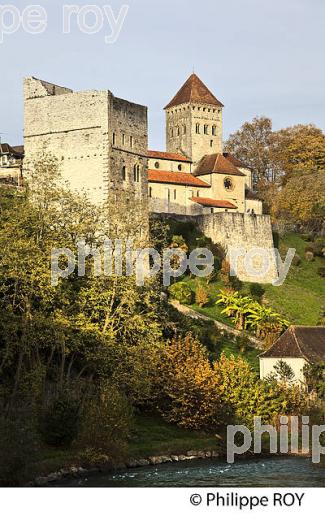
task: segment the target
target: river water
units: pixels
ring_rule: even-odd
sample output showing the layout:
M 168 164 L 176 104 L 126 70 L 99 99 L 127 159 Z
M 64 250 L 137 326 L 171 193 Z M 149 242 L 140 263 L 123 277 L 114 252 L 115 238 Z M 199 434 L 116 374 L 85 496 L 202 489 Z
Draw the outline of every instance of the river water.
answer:
M 231 464 L 213 459 L 197 460 L 157 465 L 119 471 L 113 473 L 92 475 L 84 478 L 67 481 L 59 484 L 60 486 L 83 487 L 232 487 L 325 487 L 325 467 L 312 464 L 310 459 L 299 457 L 277 457 L 275 458 L 242 460 Z

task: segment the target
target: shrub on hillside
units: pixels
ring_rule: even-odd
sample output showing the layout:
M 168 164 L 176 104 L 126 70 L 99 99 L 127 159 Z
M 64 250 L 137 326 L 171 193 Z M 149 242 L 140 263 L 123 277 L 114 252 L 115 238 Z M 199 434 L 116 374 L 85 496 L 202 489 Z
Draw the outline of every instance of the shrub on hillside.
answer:
M 228 261 L 229 260 L 223 259 L 222 262 L 220 272 L 220 278 L 226 287 L 229 287 L 230 285 L 230 265 Z
M 165 419 L 180 426 L 196 430 L 214 428 L 226 420 L 226 412 L 218 394 L 218 381 L 214 374 L 213 368 L 210 363 L 207 350 L 189 333 L 185 338 L 175 338 L 166 344 L 161 357 L 156 384 L 156 402 L 158 408 Z
M 308 262 L 312 262 L 314 259 L 314 253 L 311 251 L 306 251 L 305 253 L 305 257 Z
M 50 446 L 57 447 L 69 447 L 76 438 L 78 434 L 80 421 L 79 407 L 79 403 L 73 399 L 67 396 L 61 396 L 40 412 L 39 421 L 39 431 L 44 442 Z
M 174 284 L 169 288 L 169 293 L 171 297 L 171 298 L 175 299 L 181 303 L 187 305 L 193 303 L 193 293 L 191 289 L 186 282 L 178 282 Z
M 258 283 L 251 283 L 249 287 L 250 293 L 253 298 L 259 300 L 262 298 L 265 293 L 265 289 Z
M 208 304 L 209 302 L 209 296 L 208 294 L 203 287 L 199 286 L 196 290 L 195 299 L 197 305 L 201 308 L 202 308 Z
M 323 238 L 319 238 L 315 240 L 314 245 L 314 254 L 321 257 L 325 256 L 324 254 L 325 248 L 325 239 Z
M 230 279 L 230 286 L 233 290 L 238 291 L 240 291 L 241 290 L 243 285 L 241 281 L 237 276 L 231 276 Z
M 298 267 L 301 263 L 301 257 L 297 254 L 295 254 L 292 261 L 292 265 Z
M 233 420 L 239 421 L 235 424 L 245 424 L 252 428 L 255 416 L 261 417 L 262 421 L 267 424 L 271 424 L 275 422 L 279 415 L 284 415 L 297 414 L 304 409 L 305 403 L 304 397 L 298 387 L 293 386 L 284 388 L 275 382 L 269 383 L 260 380 L 258 375 L 244 359 L 231 357 L 229 358 L 222 354 L 219 361 L 214 366 L 215 375 L 218 381 L 219 396 L 222 401 L 233 414 Z
M 314 239 L 314 238 L 313 234 L 307 233 L 306 234 L 302 234 L 301 237 L 304 241 L 308 242 L 312 242 Z
M 126 452 L 128 435 L 132 416 L 130 406 L 125 396 L 120 393 L 115 386 L 108 383 L 101 385 L 98 395 L 93 396 L 86 401 L 81 417 L 81 425 L 77 445 L 82 448 L 93 458 L 103 455 L 108 456 L 113 460 L 119 459 Z
M 325 278 L 325 267 L 322 267 L 318 268 L 317 272 L 320 277 Z

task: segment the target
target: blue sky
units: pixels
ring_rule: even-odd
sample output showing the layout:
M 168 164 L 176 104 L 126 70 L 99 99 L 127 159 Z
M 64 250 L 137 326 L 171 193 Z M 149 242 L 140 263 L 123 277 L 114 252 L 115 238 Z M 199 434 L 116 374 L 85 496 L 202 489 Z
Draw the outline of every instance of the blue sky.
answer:
M 47 29 L 43 34 L 35 35 L 26 34 L 22 29 L 11 35 L 4 35 L 4 40 L 0 47 L 1 72 L 0 79 L 0 130 L 2 141 L 17 144 L 23 141 L 22 77 L 32 75 L 76 90 L 93 89 L 110 89 L 116 96 L 149 106 L 149 147 L 164 150 L 164 114 L 162 109 L 194 70 L 224 104 L 224 136 L 238 129 L 243 123 L 257 115 L 265 115 L 272 118 L 275 128 L 311 122 L 325 129 L 324 95 L 325 91 L 324 42 L 325 0 L 87 0 L 74 0 L 71 4 L 82 6 L 96 3 L 97 6 L 110 5 L 117 16 L 122 5 L 129 4 L 129 10 L 117 41 L 113 44 L 105 44 L 103 37 L 111 32 L 107 20 L 101 32 L 92 35 L 82 34 L 72 17 L 71 34 L 62 34 L 62 6 L 69 2 L 34 0 L 34 3 L 45 7 L 48 15 Z M 15 6 L 22 11 L 29 3 L 24 0 L 15 0 Z

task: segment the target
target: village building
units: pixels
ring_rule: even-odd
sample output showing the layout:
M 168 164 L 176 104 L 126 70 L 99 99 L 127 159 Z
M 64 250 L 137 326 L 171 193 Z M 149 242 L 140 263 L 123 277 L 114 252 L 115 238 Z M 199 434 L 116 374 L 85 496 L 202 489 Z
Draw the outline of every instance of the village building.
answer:
M 304 369 L 306 365 L 311 365 L 317 363 L 325 363 L 325 327 L 317 327 L 291 326 L 273 345 L 270 349 L 260 355 L 260 376 L 262 380 L 274 373 L 275 366 L 279 361 L 283 361 L 289 365 L 294 373 L 294 378 L 291 383 L 305 385 Z
M 20 186 L 22 182 L 22 168 L 23 162 L 24 150 L 23 146 L 16 146 L 12 147 L 7 143 L 0 143 L 0 183 L 3 185 L 9 185 Z
M 252 192 L 252 171 L 230 154 L 223 152 L 223 129 L 222 116 L 223 104 L 213 95 L 196 74 L 193 73 L 166 107 L 166 144 L 167 152 L 149 151 L 148 173 L 150 208 L 152 212 L 192 215 L 206 214 L 220 212 L 228 212 L 262 214 L 262 204 Z

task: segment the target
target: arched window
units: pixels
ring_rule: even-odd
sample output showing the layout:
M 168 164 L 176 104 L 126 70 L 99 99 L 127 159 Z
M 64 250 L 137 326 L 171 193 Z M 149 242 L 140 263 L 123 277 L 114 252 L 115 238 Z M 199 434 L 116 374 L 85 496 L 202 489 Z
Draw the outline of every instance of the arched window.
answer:
M 181 171 L 182 171 L 182 166 L 180 163 L 178 166 L 178 170 Z
M 113 146 L 114 146 L 116 142 L 116 135 L 114 132 L 112 136 L 112 140 Z
M 196 125 L 196 134 L 200 134 L 200 125 L 198 122 Z
M 234 185 L 232 179 L 228 177 L 224 179 L 224 186 L 226 190 L 231 191 L 234 189 Z
M 208 135 L 208 125 L 204 125 L 204 134 L 207 135 Z
M 126 179 L 126 168 L 125 164 L 122 168 L 122 180 L 125 181 Z
M 183 133 L 185 136 L 186 132 L 186 125 L 184 125 L 183 128 Z
M 216 136 L 216 127 L 214 124 L 212 127 L 212 135 L 215 136 Z
M 152 187 L 149 187 L 149 193 L 148 191 L 149 198 L 152 198 Z
M 160 165 L 161 164 L 157 161 L 156 163 L 155 161 L 155 168 L 158 169 L 159 169 Z
M 139 182 L 140 180 L 140 166 L 138 165 L 134 165 L 134 182 Z
M 130 147 L 133 148 L 133 138 L 134 137 L 130 136 Z
M 122 134 L 122 144 L 124 147 L 125 143 L 125 134 Z
M 174 133 L 172 128 L 170 131 L 171 138 L 172 137 L 173 138 L 174 137 Z
M 177 136 L 180 136 L 180 129 L 181 128 L 177 127 Z

